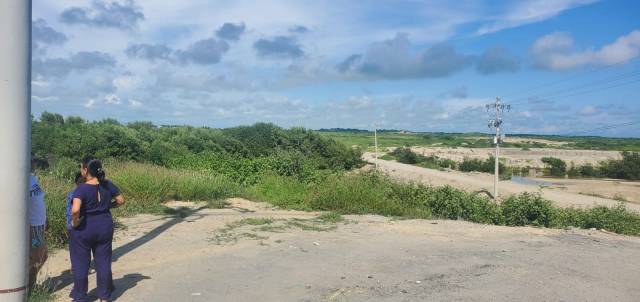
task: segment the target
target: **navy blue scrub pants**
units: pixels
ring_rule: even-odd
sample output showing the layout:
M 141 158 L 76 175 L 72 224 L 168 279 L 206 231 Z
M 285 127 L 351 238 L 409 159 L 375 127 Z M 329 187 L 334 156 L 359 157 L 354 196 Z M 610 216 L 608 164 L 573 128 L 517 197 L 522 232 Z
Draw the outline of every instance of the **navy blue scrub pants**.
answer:
M 71 230 L 70 235 L 70 250 L 71 264 L 73 269 L 74 285 L 71 295 L 74 301 L 82 302 L 87 301 L 88 281 L 88 276 L 91 259 L 91 255 L 93 252 L 97 281 L 97 294 L 99 299 L 109 300 L 111 296 L 112 284 L 112 273 L 111 268 L 112 258 L 113 220 L 110 213 L 105 214 L 91 215 L 87 215 L 79 228 Z

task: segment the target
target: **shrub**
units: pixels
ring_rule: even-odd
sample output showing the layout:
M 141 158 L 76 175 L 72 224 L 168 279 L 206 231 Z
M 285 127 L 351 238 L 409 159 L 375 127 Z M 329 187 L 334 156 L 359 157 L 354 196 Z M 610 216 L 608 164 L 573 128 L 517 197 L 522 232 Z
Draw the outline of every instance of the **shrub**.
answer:
M 617 207 L 610 208 L 602 206 L 593 208 L 584 211 L 582 225 L 579 227 L 586 228 L 592 228 L 603 229 L 622 234 L 633 235 L 640 235 L 640 215 L 627 211 L 623 203 L 619 203 Z
M 633 180 L 640 180 L 640 152 L 625 152 L 627 151 L 621 153 L 623 159 L 619 160 L 612 160 L 606 161 L 601 163 L 601 167 L 600 169 L 603 175 L 607 177 L 613 178 Z
M 463 162 L 459 166 L 459 170 L 465 172 L 469 172 L 473 171 L 489 173 L 494 174 L 495 170 L 495 157 L 490 155 L 489 159 L 484 160 L 476 158 L 464 158 Z M 510 178 L 511 174 L 511 169 L 506 166 L 503 163 L 499 162 L 499 173 L 504 177 Z
M 596 168 L 592 165 L 590 164 L 586 164 L 584 165 L 579 167 L 579 172 L 580 176 L 585 177 L 596 177 L 598 176 L 598 172 Z
M 522 226 L 529 225 L 549 227 L 553 227 L 558 226 L 558 210 L 552 205 L 551 201 L 543 199 L 539 194 L 523 193 L 516 196 L 512 196 L 503 201 L 501 206 L 505 224 L 511 226 Z
M 572 208 L 562 209 L 559 211 L 560 223 L 563 226 L 571 226 L 588 229 L 591 228 L 602 229 L 621 234 L 638 236 L 640 233 L 640 215 L 636 213 L 628 211 L 622 202 L 614 207 L 610 207 L 600 206 L 588 209 L 578 209 Z
M 302 128 L 285 129 L 272 124 L 262 123 L 225 129 L 198 128 L 187 126 L 167 126 L 157 127 L 149 122 L 133 122 L 127 125 L 109 119 L 98 122 L 89 122 L 73 117 L 67 118 L 67 123 L 61 115 L 44 112 L 39 120 L 32 120 L 32 149 L 36 156 L 51 156 L 55 158 L 69 158 L 77 162 L 86 155 L 94 155 L 100 158 L 111 158 L 151 163 L 159 165 L 182 168 L 195 166 L 199 170 L 218 170 L 211 168 L 219 159 L 242 162 L 239 166 L 223 163 L 227 175 L 244 180 L 254 176 L 254 170 L 262 171 L 262 165 L 267 161 L 261 158 L 274 157 L 286 160 L 293 160 L 295 171 L 283 171 L 284 166 L 274 167 L 286 175 L 297 174 L 303 178 L 309 175 L 303 166 L 309 164 L 315 169 L 338 170 L 349 170 L 362 165 L 361 151 L 346 146 L 332 139 Z M 239 173 L 232 172 L 237 167 L 246 169 Z M 243 162 L 248 159 L 257 161 Z M 208 161 L 214 157 L 216 161 Z
M 562 160 L 558 158 L 550 157 L 544 157 L 540 160 L 547 166 L 547 174 L 551 176 L 562 177 L 564 177 L 566 172 L 566 163 Z
M 499 224 L 501 220 L 498 204 L 486 198 L 459 190 L 449 186 L 445 186 L 438 188 L 432 189 L 430 194 L 427 195 L 426 204 L 435 217 L 449 219 L 461 219 L 475 222 L 484 223 Z
M 574 178 L 581 177 L 581 172 L 580 168 L 576 167 L 572 162 L 571 168 L 567 171 L 567 176 L 571 178 Z
M 406 147 L 398 147 L 392 152 L 391 153 L 397 160 L 399 162 L 407 164 L 414 164 L 418 163 L 418 155 L 412 151 L 411 150 L 410 148 Z

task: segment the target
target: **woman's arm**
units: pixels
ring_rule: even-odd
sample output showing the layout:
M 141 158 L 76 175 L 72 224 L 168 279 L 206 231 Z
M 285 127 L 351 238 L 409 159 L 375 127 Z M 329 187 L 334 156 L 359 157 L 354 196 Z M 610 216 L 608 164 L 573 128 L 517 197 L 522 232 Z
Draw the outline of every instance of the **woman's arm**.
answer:
M 79 226 L 81 221 L 80 213 L 81 205 L 81 200 L 78 198 L 73 198 L 72 203 L 71 213 L 72 221 L 72 226 L 75 227 Z
M 110 205 L 111 208 L 116 208 L 124 204 L 125 202 L 124 197 L 123 199 L 122 195 L 117 195 L 112 201 Z
M 115 201 L 118 206 L 123 205 L 125 202 L 125 200 L 123 196 L 121 195 L 119 195 L 115 197 Z
M 123 205 L 125 202 L 124 198 L 121 193 L 120 190 L 113 182 L 109 181 L 109 189 L 111 193 L 114 197 L 114 201 L 111 202 L 111 207 L 117 207 Z

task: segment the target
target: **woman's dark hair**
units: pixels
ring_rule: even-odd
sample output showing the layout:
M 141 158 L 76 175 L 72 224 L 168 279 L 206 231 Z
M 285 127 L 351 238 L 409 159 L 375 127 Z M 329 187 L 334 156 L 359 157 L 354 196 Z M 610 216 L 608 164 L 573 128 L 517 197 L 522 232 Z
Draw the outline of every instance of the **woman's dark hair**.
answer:
M 91 156 L 89 156 L 84 158 L 82 162 L 82 166 L 87 169 L 88 173 L 92 176 L 98 178 L 99 184 L 105 188 L 107 188 L 106 174 L 103 169 L 102 164 L 100 160 Z
M 84 179 L 81 173 L 79 172 L 78 171 L 75 175 L 75 184 L 78 185 L 84 182 Z

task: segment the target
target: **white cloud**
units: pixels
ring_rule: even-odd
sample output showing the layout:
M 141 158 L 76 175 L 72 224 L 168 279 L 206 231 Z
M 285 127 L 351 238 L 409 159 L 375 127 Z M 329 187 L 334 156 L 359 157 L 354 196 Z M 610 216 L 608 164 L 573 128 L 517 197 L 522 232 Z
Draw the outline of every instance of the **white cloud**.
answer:
M 559 32 L 552 33 L 544 36 L 535 41 L 531 48 L 531 52 L 535 61 L 536 66 L 546 69 L 557 70 L 562 70 L 571 69 L 588 65 L 609 65 L 628 61 L 640 55 L 640 30 L 635 30 L 628 34 L 617 38 L 614 42 L 605 45 L 598 49 L 591 48 L 581 51 L 575 50 L 574 41 L 572 37 L 567 33 Z
M 43 71 L 66 76 L 50 80 L 35 71 L 33 83 L 34 113 L 45 110 L 99 119 L 105 113 L 127 120 L 152 120 L 157 123 L 220 126 L 224 127 L 263 121 L 316 128 L 331 127 L 357 127 L 370 129 L 373 122 L 381 122 L 385 128 L 443 131 L 481 131 L 486 129 L 484 103 L 492 100 L 482 98 L 485 92 L 501 86 L 488 78 L 476 79 L 463 68 L 474 66 L 484 73 L 515 70 L 514 61 L 502 51 L 486 51 L 482 67 L 479 45 L 491 46 L 494 40 L 468 44 L 461 40 L 470 32 L 485 34 L 553 18 L 568 10 L 594 1 L 581 0 L 529 1 L 511 0 L 498 3 L 488 0 L 445 2 L 440 0 L 371 2 L 353 1 L 342 2 L 314 1 L 309 2 L 282 0 L 264 1 L 242 0 L 212 4 L 211 0 L 171 1 L 159 6 L 156 0 L 134 0 L 145 19 L 133 18 L 126 30 L 114 23 L 87 25 L 98 19 L 80 19 L 70 23 L 61 21 L 60 14 L 75 5 L 87 11 L 95 10 L 91 0 L 34 1 L 33 20 L 44 19 L 49 26 L 67 37 L 67 41 L 47 49 L 34 64 L 43 63 Z M 547 68 L 563 69 L 590 64 L 606 64 L 607 59 L 637 56 L 637 33 L 629 34 L 601 48 L 578 47 L 569 34 L 558 33 L 538 40 L 534 53 L 548 55 Z M 194 64 L 173 64 L 167 60 L 142 60 L 129 57 L 125 51 L 132 44 L 165 45 L 173 50 L 185 50 L 198 41 L 209 38 L 226 23 L 243 24 L 247 27 L 237 39 L 228 39 L 229 49 L 219 58 L 213 57 L 205 61 L 218 63 L 205 66 Z M 295 37 L 305 53 L 294 62 L 260 59 L 253 46 L 256 41 L 291 34 L 291 26 L 304 26 L 310 30 Z M 605 117 L 611 109 L 594 107 L 602 113 L 594 116 L 579 115 L 592 110 L 583 108 L 585 103 L 598 101 L 586 98 L 579 106 L 568 102 L 556 110 L 575 117 L 572 123 Z M 561 121 L 545 115 L 552 110 L 547 106 L 541 109 L 531 105 L 527 112 L 509 117 L 520 118 L 527 124 Z M 351 73 L 339 72 L 334 66 L 352 54 L 360 54 Z M 77 54 L 97 52 L 109 57 L 107 64 L 93 68 L 97 56 L 85 59 Z M 449 87 L 458 87 L 466 81 L 469 88 L 432 97 L 428 96 Z M 403 39 L 389 39 L 397 33 L 407 33 L 411 42 L 408 46 Z M 457 48 L 430 47 L 448 41 Z M 373 82 L 361 80 L 373 77 L 396 80 Z M 421 81 L 407 79 L 427 76 L 438 78 Z M 517 82 L 527 74 L 513 74 L 513 81 Z M 160 49 L 159 58 L 168 51 Z M 502 79 L 500 73 L 492 79 Z
M 552 51 L 563 51 L 572 47 L 574 43 L 573 39 L 569 33 L 563 32 L 555 32 L 544 36 L 536 40 L 533 45 L 531 49 L 534 53 L 542 53 Z
M 121 100 L 120 99 L 117 95 L 113 94 L 109 94 L 104 97 L 104 103 L 108 104 L 117 105 L 121 104 Z
M 53 96 L 41 97 L 37 95 L 33 95 L 31 96 L 32 100 L 34 100 L 39 102 L 56 101 L 60 98 Z
M 482 26 L 477 30 L 476 34 L 480 35 L 492 33 L 505 29 L 511 28 L 523 25 L 542 21 L 554 17 L 567 10 L 596 2 L 598 0 L 555 0 L 551 1 L 545 0 L 534 0 L 530 1 L 517 1 L 514 6 L 503 15 L 499 16 L 492 23 Z
M 96 101 L 93 99 L 89 99 L 84 105 L 85 108 L 93 108 L 94 104 L 95 106 Z
M 129 101 L 130 106 L 135 108 L 142 107 L 143 105 L 143 103 L 137 100 L 131 99 Z

